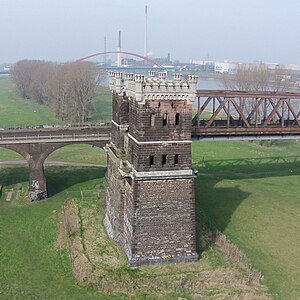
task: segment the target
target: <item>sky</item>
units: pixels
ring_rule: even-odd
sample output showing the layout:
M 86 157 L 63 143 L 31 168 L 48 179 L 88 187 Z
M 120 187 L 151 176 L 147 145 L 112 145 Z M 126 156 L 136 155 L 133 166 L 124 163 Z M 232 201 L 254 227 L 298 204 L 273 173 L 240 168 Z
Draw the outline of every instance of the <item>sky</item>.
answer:
M 248 62 L 261 61 L 267 63 L 300 64 L 300 0 L 150 0 L 146 1 L 142 0 L 0 0 L 0 63 L 13 63 L 22 59 L 36 59 L 61 62 L 72 61 L 104 50 L 104 36 L 107 41 L 107 51 L 116 51 L 118 40 L 118 30 L 122 31 L 122 50 L 140 54 L 144 52 L 145 5 L 148 5 L 148 52 L 152 53 L 153 57 L 166 57 L 169 52 L 172 60 L 188 61 L 209 59 L 219 61 L 227 60 L 239 62 Z

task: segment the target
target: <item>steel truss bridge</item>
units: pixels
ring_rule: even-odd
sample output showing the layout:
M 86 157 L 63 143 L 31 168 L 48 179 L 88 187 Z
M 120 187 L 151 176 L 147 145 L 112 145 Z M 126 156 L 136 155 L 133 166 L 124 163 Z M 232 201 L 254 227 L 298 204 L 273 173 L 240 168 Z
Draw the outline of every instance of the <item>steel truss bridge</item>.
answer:
M 197 90 L 197 111 L 192 121 L 192 135 L 194 139 L 207 140 L 238 139 L 236 140 L 251 139 L 293 139 L 300 138 L 300 93 L 285 92 L 255 91 L 237 91 L 215 90 Z
M 260 92 L 215 90 L 198 90 L 196 95 L 197 99 L 196 105 L 197 109 L 192 121 L 191 133 L 193 140 L 220 140 L 229 139 L 233 140 L 278 139 L 296 139 L 300 138 L 300 93 L 282 92 Z M 110 124 L 88 124 L 90 125 L 72 126 L 46 126 L 11 128 L 0 128 L 0 145 L 32 143 L 78 142 L 109 141 L 110 137 Z

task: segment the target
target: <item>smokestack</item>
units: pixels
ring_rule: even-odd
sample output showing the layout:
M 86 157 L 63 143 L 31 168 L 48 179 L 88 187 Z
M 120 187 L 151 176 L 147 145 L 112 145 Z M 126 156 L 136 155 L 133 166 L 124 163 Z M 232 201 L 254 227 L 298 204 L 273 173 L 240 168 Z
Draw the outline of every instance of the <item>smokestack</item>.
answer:
M 121 49 L 121 31 L 119 31 L 118 46 L 117 53 L 118 51 L 117 56 L 117 66 L 120 67 L 121 67 L 121 57 L 120 53 Z
M 145 29 L 144 44 L 144 56 L 147 57 L 148 57 L 148 52 L 147 37 L 147 4 L 145 7 Z

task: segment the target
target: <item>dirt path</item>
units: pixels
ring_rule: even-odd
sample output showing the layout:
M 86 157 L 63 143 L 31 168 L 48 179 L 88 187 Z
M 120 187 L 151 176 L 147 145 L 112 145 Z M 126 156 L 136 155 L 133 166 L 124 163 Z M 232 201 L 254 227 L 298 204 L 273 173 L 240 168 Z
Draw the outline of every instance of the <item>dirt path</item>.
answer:
M 58 166 L 70 165 L 83 166 L 89 166 L 102 167 L 106 167 L 106 165 L 97 164 L 89 163 L 71 162 L 63 161 L 47 160 L 49 161 L 45 161 L 45 165 Z M 0 161 L 0 165 L 20 165 L 24 164 L 27 165 L 27 161 L 25 160 L 10 160 L 6 161 Z

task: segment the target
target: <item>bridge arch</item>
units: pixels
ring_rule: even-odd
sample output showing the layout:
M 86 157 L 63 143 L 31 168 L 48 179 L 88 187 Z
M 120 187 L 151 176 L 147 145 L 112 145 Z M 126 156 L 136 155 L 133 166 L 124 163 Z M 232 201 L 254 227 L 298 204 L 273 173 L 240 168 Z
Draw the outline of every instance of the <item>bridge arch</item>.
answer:
M 0 145 L 0 147 L 11 150 L 19 154 L 27 161 L 29 169 L 29 189 L 28 196 L 30 200 L 39 200 L 47 197 L 47 192 L 46 179 L 44 173 L 44 163 L 51 153 L 63 147 L 73 144 L 85 144 L 89 145 L 103 149 L 107 142 L 108 141 L 82 141 L 78 142 L 72 142 L 50 143 L 23 144 L 12 144 Z
M 83 61 L 93 57 L 100 56 L 108 54 L 116 54 L 121 53 L 119 54 L 124 54 L 140 58 L 158 67 L 162 67 L 162 65 L 154 60 L 139 54 L 134 53 L 130 52 L 122 51 L 107 51 L 105 52 L 101 52 L 93 54 L 90 55 L 79 59 L 76 61 Z
M 81 142 L 75 142 L 63 143 L 59 143 L 55 144 L 55 147 L 53 147 L 47 152 L 47 156 L 45 159 L 46 162 L 48 160 L 51 155 L 63 148 L 71 146 L 88 146 L 95 147 L 102 150 L 104 153 L 104 148 L 107 143 L 108 142 L 93 142 L 83 141 Z M 85 155 L 86 151 L 90 151 L 86 148 L 82 149 L 72 149 L 70 148 L 71 151 L 85 151 L 81 154 Z M 92 161 L 89 163 L 93 164 L 93 163 L 97 164 L 96 163 Z M 55 160 L 55 158 L 51 158 L 49 159 Z M 86 162 L 87 164 L 90 162 Z M 106 164 L 106 159 L 105 162 Z
M 0 169 L 0 186 L 8 186 L 12 184 L 15 184 L 25 182 L 28 180 L 28 168 L 27 166 L 23 166 L 17 165 L 13 167 L 15 168 L 7 167 L 6 165 L 1 168 Z M 8 161 L 12 161 L 16 160 L 17 161 L 24 160 L 24 156 L 20 153 L 16 151 L 15 150 L 0 146 L 0 155 L 1 157 L 4 153 L 4 158 L 6 153 L 8 153 L 9 157 L 5 159 Z M 10 155 L 15 153 L 15 156 Z M 0 192 L 0 197 L 1 195 L 1 190 Z

